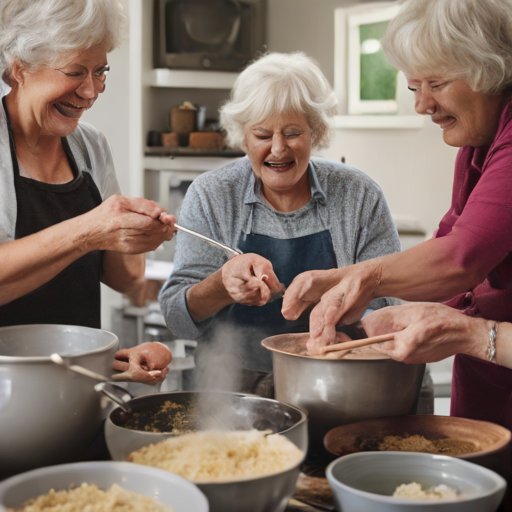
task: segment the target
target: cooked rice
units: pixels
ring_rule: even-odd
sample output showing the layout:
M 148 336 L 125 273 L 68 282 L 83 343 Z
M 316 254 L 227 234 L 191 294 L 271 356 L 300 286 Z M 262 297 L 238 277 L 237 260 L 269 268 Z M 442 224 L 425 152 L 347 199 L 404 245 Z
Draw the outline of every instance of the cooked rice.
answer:
M 9 512 L 172 512 L 172 507 L 158 502 L 152 498 L 125 489 L 114 483 L 107 491 L 100 489 L 94 484 L 82 483 L 80 487 L 74 489 L 57 491 L 51 489 L 49 493 L 30 500 L 22 509 L 9 509 Z
M 431 488 L 426 490 L 422 490 L 422 485 L 415 482 L 407 484 L 403 484 L 397 487 L 393 493 L 393 497 L 399 497 L 397 498 L 420 500 L 430 501 L 443 500 L 450 500 L 459 499 L 460 496 L 457 491 L 443 484 Z
M 179 475 L 193 482 L 230 481 L 264 476 L 281 472 L 299 464 L 304 454 L 290 441 L 282 435 L 269 435 L 265 432 L 254 431 L 221 431 L 198 432 L 170 438 L 156 444 L 149 445 L 131 453 L 127 460 L 135 463 L 157 467 Z

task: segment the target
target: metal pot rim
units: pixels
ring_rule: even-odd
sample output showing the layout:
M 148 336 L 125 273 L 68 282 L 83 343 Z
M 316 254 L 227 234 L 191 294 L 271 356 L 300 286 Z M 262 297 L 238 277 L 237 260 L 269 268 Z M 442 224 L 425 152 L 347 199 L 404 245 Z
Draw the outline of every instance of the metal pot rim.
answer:
M 204 394 L 220 394 L 243 397 L 244 398 L 254 398 L 285 405 L 293 409 L 296 409 L 301 415 L 301 419 L 291 427 L 285 430 L 279 432 L 279 434 L 283 434 L 295 428 L 308 420 L 308 412 L 304 409 L 296 405 L 293 405 L 279 400 L 262 397 L 256 395 L 233 392 L 211 391 L 205 391 L 195 390 L 193 391 L 173 391 L 157 393 L 133 398 L 134 399 L 128 401 L 127 404 L 137 401 L 141 401 L 155 396 L 185 394 L 193 395 Z M 131 429 L 119 425 L 114 422 L 111 417 L 121 407 L 117 406 L 109 413 L 107 420 L 114 426 L 121 429 L 135 432 L 138 434 L 152 436 L 164 434 L 172 434 L 172 432 L 163 432 L 157 433 Z
M 110 331 L 81 326 L 54 324 L 26 324 L 28 325 L 9 326 L 0 328 L 0 336 L 4 329 L 17 330 L 21 330 L 28 327 L 41 327 L 58 326 L 64 328 L 63 332 L 82 331 L 84 330 L 93 332 L 100 331 L 113 338 L 111 342 L 104 346 L 96 349 L 82 352 L 69 356 L 73 358 L 88 355 L 99 354 L 111 350 L 119 341 L 117 336 Z M 45 363 L 54 364 L 50 356 L 10 356 L 0 355 L 0 364 L 10 364 Z

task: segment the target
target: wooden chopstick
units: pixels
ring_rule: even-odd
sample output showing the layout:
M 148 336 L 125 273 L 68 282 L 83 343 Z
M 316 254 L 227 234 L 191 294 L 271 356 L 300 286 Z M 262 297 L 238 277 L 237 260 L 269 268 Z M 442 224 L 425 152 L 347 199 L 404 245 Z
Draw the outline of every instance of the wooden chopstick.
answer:
M 391 341 L 395 338 L 393 332 L 392 334 L 388 334 L 366 338 L 358 340 L 354 340 L 330 345 L 324 347 L 323 350 L 322 355 L 330 352 L 350 350 L 357 348 L 368 346 L 379 343 L 387 341 Z

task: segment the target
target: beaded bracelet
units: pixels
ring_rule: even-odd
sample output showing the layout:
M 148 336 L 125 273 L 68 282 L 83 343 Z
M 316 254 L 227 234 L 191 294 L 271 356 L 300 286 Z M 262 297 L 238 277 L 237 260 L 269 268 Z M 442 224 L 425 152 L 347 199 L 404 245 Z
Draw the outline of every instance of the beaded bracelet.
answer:
M 496 343 L 498 327 L 498 322 L 495 322 L 494 326 L 490 329 L 489 334 L 489 342 L 487 354 L 487 357 L 490 362 L 497 364 L 496 357 Z

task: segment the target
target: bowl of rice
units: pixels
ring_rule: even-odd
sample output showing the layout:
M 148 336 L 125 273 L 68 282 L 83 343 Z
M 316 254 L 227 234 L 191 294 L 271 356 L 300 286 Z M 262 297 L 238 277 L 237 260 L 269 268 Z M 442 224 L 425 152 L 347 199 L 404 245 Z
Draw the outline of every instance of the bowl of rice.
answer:
M 282 512 L 293 494 L 299 473 L 299 467 L 304 458 L 304 452 L 284 436 L 256 430 L 249 431 L 204 431 L 168 438 L 161 442 L 143 447 L 131 453 L 128 460 L 134 463 L 155 467 L 177 474 L 196 484 L 208 498 L 211 512 Z
M 162 470 L 123 462 L 112 462 L 102 461 L 66 464 L 41 468 L 14 476 L 0 483 L 0 512 L 81 512 L 85 510 L 90 512 L 209 512 L 208 500 L 195 485 L 183 478 Z
M 110 413 L 105 422 L 105 440 L 112 459 L 118 461 L 124 461 L 130 453 L 146 445 L 157 443 L 168 438 L 198 431 L 215 430 L 245 431 L 254 429 L 262 431 L 270 430 L 288 438 L 301 450 L 306 452 L 308 445 L 308 421 L 306 413 L 297 407 L 274 400 L 253 395 L 239 393 L 196 391 L 178 391 L 161 393 L 135 398 L 126 402 L 133 413 L 127 415 L 119 406 Z
M 419 509 L 423 512 L 496 512 L 502 500 L 506 489 L 506 481 L 496 473 L 490 470 L 458 458 L 423 453 L 401 452 L 360 452 L 337 459 L 328 466 L 326 476 L 333 493 L 337 509 L 353 512 L 365 512 L 376 509 L 380 512 L 413 512 Z

